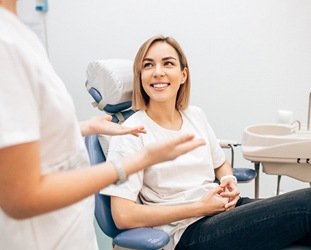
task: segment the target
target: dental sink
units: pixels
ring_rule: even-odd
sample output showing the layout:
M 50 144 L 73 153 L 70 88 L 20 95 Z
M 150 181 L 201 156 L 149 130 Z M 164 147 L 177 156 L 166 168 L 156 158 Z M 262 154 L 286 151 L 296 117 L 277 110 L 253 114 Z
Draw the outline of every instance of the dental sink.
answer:
M 263 124 L 261 125 L 254 125 L 247 128 L 247 132 L 248 131 L 253 134 L 279 136 L 293 134 L 294 131 L 293 130 L 291 127 L 282 125 L 274 124 Z
M 276 175 L 286 175 L 299 180 L 307 182 L 311 182 L 311 130 L 307 130 L 307 128 L 303 126 L 299 129 L 292 126 L 293 125 L 279 124 L 258 124 L 247 127 L 244 131 L 242 141 L 242 153 L 245 159 L 255 162 L 260 162 L 263 167 L 263 172 Z

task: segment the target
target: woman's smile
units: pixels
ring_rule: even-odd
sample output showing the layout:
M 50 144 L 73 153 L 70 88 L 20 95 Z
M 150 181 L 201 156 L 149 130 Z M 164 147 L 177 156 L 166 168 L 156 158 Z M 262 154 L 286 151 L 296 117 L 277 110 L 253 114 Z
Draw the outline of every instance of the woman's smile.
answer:
M 161 83 L 152 83 L 151 86 L 152 87 L 157 90 L 162 90 L 167 88 L 170 84 L 169 83 L 165 83 L 159 82 Z

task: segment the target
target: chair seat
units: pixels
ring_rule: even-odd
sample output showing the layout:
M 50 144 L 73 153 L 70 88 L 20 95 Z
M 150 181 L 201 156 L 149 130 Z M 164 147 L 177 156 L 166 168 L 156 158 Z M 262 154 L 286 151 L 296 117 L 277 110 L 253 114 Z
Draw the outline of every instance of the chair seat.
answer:
M 252 180 L 256 177 L 257 174 L 255 170 L 247 168 L 233 168 L 233 173 L 235 177 L 236 177 L 238 182 L 248 182 Z
M 133 229 L 127 230 L 119 234 L 113 239 L 113 243 L 119 246 L 128 248 L 133 249 L 149 250 L 153 250 L 160 249 L 168 243 L 170 239 L 167 233 L 163 232 L 165 231 L 149 228 L 137 228 Z

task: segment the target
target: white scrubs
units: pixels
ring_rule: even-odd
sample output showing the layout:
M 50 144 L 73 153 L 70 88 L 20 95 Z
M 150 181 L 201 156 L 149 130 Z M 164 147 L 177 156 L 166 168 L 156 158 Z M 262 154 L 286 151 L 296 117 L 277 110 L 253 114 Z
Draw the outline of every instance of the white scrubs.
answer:
M 33 141 L 40 141 L 42 175 L 72 169 L 90 167 L 87 154 L 76 117 L 73 102 L 60 78 L 55 73 L 49 61 L 44 48 L 34 33 L 22 24 L 15 15 L 5 9 L 0 7 L 0 128 L 0 148 L 16 145 Z M 8 216 L 0 209 L 0 249 L 11 250 L 21 249 L 26 250 L 53 250 L 57 249 L 88 250 L 98 249 L 93 224 L 94 198 L 93 196 L 65 208 L 38 216 L 22 220 L 16 220 Z

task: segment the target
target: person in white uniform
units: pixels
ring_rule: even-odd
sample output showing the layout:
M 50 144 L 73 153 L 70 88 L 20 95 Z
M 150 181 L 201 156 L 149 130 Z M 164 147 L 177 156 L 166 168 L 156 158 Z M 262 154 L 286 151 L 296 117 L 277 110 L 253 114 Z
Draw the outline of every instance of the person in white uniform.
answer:
M 26 250 L 53 250 L 57 249 L 90 250 L 98 249 L 93 226 L 94 200 L 94 193 L 103 188 L 137 171 L 159 162 L 173 159 L 186 152 L 204 144 L 204 140 L 195 140 L 191 134 L 184 135 L 172 140 L 152 145 L 131 156 L 113 163 L 109 162 L 90 167 L 87 153 L 84 143 L 83 136 L 101 133 L 111 135 L 120 135 L 129 134 L 134 137 L 146 132 L 143 126 L 136 126 L 131 128 L 111 123 L 111 116 L 95 117 L 80 123 L 77 120 L 72 100 L 61 80 L 54 71 L 49 61 L 44 48 L 34 33 L 21 23 L 16 15 L 16 0 L 0 0 L 0 80 L 1 84 L 0 101 L 0 249 L 11 250 L 21 249 Z
M 264 200 L 257 200 L 246 198 L 241 198 L 230 164 L 225 160 L 225 156 L 204 113 L 199 107 L 189 106 L 190 84 L 190 73 L 186 57 L 177 41 L 170 37 L 156 36 L 149 39 L 140 47 L 134 62 L 133 108 L 137 111 L 125 121 L 124 126 L 134 126 L 144 124 L 148 132 L 137 137 L 123 136 L 112 137 L 107 158 L 111 160 L 130 155 L 159 140 L 175 138 L 181 134 L 188 133 L 194 134 L 196 138 L 202 138 L 207 144 L 171 161 L 157 164 L 130 176 L 128 181 L 118 187 L 111 185 L 100 192 L 111 196 L 112 214 L 117 227 L 121 229 L 141 227 L 153 227 L 164 230 L 170 235 L 171 239 L 165 249 L 169 250 L 240 249 L 278 249 L 295 242 L 306 245 L 311 245 L 311 188 L 300 190 Z M 215 183 L 215 177 L 219 180 L 219 184 Z

